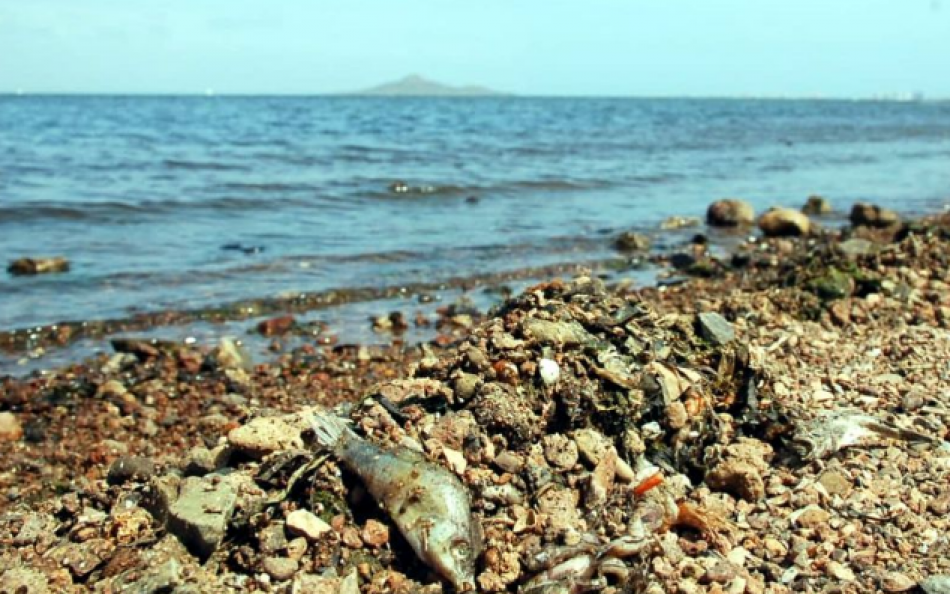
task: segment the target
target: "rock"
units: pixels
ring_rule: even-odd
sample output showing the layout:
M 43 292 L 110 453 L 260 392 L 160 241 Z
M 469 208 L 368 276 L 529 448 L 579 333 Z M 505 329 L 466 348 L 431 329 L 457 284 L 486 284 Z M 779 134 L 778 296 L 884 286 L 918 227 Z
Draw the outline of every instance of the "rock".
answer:
M 706 218 L 707 224 L 718 227 L 733 227 L 751 225 L 755 219 L 754 208 L 747 202 L 736 199 L 722 199 L 714 202 L 708 207 Z
M 293 534 L 302 536 L 313 542 L 318 540 L 325 534 L 332 530 L 332 527 L 308 510 L 299 509 L 290 513 L 286 518 L 286 522 L 287 530 Z
M 182 585 L 182 566 L 178 560 L 171 558 L 157 567 L 145 570 L 143 576 L 131 584 L 125 591 L 140 594 L 161 594 L 179 591 L 178 586 Z
M 814 195 L 808 198 L 805 204 L 801 207 L 801 212 L 807 215 L 823 215 L 831 213 L 832 209 L 830 203 L 824 198 L 820 196 Z
M 701 220 L 697 217 L 671 216 L 661 222 L 660 229 L 665 230 L 673 230 L 698 226 L 701 224 Z
M 299 569 L 299 562 L 293 559 L 278 557 L 266 557 L 262 563 L 262 569 L 272 578 L 277 581 L 283 581 L 291 579 Z
M 260 550 L 265 554 L 272 555 L 277 553 L 286 549 L 288 542 L 285 533 L 285 524 L 278 522 L 269 525 L 259 531 L 257 535 Z
M 929 577 L 923 580 L 919 583 L 919 587 L 927 594 L 950 594 L 950 575 L 939 575 Z
M 716 345 L 723 345 L 727 344 L 735 339 L 735 332 L 731 324 L 724 317 L 717 313 L 713 312 L 705 312 L 699 314 L 697 318 L 700 334 L 703 338 Z
M 829 576 L 841 581 L 850 582 L 855 580 L 856 578 L 854 571 L 850 568 L 837 561 L 831 560 L 826 566 L 826 572 Z
M 155 465 L 153 460 L 147 457 L 131 456 L 123 456 L 115 461 L 109 468 L 107 479 L 109 484 L 114 485 L 120 485 L 133 480 L 143 481 L 151 478 L 155 473 Z
M 853 488 L 853 481 L 843 471 L 835 469 L 828 469 L 819 476 L 818 481 L 831 496 L 837 495 L 844 496 Z
M 17 594 L 21 593 L 28 594 L 46 594 L 50 592 L 49 583 L 46 577 L 38 571 L 23 567 L 14 567 L 0 574 L 0 592 L 5 593 Z
M 296 323 L 296 318 L 291 315 L 285 315 L 264 320 L 259 323 L 257 327 L 258 332 L 265 336 L 271 336 L 285 334 L 295 327 Z
M 202 476 L 223 468 L 229 460 L 231 451 L 227 446 L 219 446 L 211 450 L 198 446 L 189 451 L 182 468 L 185 475 L 194 476 Z
M 142 361 L 157 357 L 163 353 L 173 354 L 179 352 L 182 348 L 181 344 L 171 341 L 166 341 L 150 339 L 120 338 L 109 340 L 114 352 L 131 355 Z
M 556 384 L 560 376 L 560 367 L 555 360 L 543 358 L 538 361 L 538 373 L 543 383 L 547 386 L 552 386 Z
M 835 268 L 829 268 L 824 275 L 810 280 L 807 285 L 810 291 L 817 295 L 821 299 L 827 301 L 845 298 L 851 296 L 855 289 L 855 281 L 851 276 Z
M 758 225 L 759 227 L 767 237 L 779 237 L 800 236 L 807 235 L 811 228 L 811 222 L 805 214 L 796 210 L 787 208 L 773 208 L 766 212 L 759 218 Z
M 650 238 L 645 235 L 631 231 L 627 231 L 620 234 L 613 242 L 613 247 L 619 251 L 624 252 L 646 251 L 650 249 L 651 243 Z
M 719 455 L 720 461 L 715 464 L 705 478 L 706 484 L 712 489 L 733 493 L 747 501 L 754 502 L 761 500 L 765 495 L 765 485 L 763 475 L 768 471 L 768 463 L 773 453 L 771 446 L 758 440 L 750 438 L 739 438 L 736 442 L 722 449 Z
M 875 205 L 860 202 L 853 205 L 849 219 L 853 226 L 857 227 L 862 226 L 874 228 L 886 228 L 898 225 L 901 221 L 900 216 L 894 211 L 889 209 L 885 209 Z
M 274 452 L 290 449 L 303 449 L 304 445 L 301 435 L 301 430 L 279 417 L 261 417 L 253 420 L 247 424 L 232 430 L 227 436 L 228 442 L 234 449 L 255 458 L 260 458 Z
M 881 589 L 886 592 L 904 592 L 912 589 L 917 585 L 915 581 L 906 575 L 902 573 L 892 571 L 884 574 L 881 578 Z
M 852 260 L 862 256 L 871 255 L 877 251 L 874 243 L 869 240 L 861 238 L 851 238 L 835 245 L 835 248 L 844 255 Z
M 389 530 L 388 526 L 374 519 L 368 519 L 360 533 L 361 540 L 371 547 L 379 548 L 389 542 Z
M 343 579 L 339 577 L 325 577 L 313 574 L 304 573 L 296 576 L 291 590 L 292 594 L 341 594 L 343 586 Z
M 18 441 L 23 437 L 24 433 L 22 425 L 17 417 L 17 415 L 11 412 L 0 412 L 0 442 L 7 442 Z
M 561 434 L 551 434 L 543 437 L 542 442 L 545 457 L 550 464 L 555 468 L 561 470 L 569 470 L 577 463 L 579 455 L 576 443 L 567 437 Z
M 50 258 L 22 258 L 12 261 L 8 267 L 8 272 L 15 276 L 31 275 L 68 272 L 70 269 L 70 264 L 65 258 L 59 257 L 54 257 Z
M 791 514 L 790 519 L 792 523 L 804 528 L 814 528 L 820 525 L 827 523 L 831 516 L 829 512 L 816 505 L 810 505 Z
M 525 334 L 535 339 L 538 343 L 554 345 L 575 346 L 593 343 L 597 340 L 582 326 L 574 320 L 562 322 L 545 320 L 537 318 L 530 318 L 524 322 L 524 330 Z
M 237 501 L 237 495 L 234 489 L 228 482 L 211 480 L 195 477 L 190 477 L 183 480 L 178 500 L 170 507 L 167 525 L 169 532 L 178 537 L 186 547 L 203 559 L 211 555 L 225 536 L 227 525 Z

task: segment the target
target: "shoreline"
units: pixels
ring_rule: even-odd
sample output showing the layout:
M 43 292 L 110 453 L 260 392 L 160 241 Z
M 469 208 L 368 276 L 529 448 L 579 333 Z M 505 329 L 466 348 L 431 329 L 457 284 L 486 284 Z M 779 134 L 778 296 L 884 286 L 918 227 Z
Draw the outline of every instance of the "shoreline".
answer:
M 801 590 L 910 591 L 926 580 L 950 576 L 947 472 L 950 466 L 950 276 L 950 215 L 912 220 L 898 236 L 840 230 L 808 238 L 763 239 L 741 245 L 737 256 L 696 258 L 692 277 L 652 287 L 604 286 L 600 280 L 544 281 L 509 299 L 481 323 L 446 325 L 443 344 L 317 347 L 305 343 L 257 365 L 232 346 L 151 345 L 70 365 L 36 377 L 0 378 L 0 451 L 7 463 L 0 482 L 0 587 L 27 585 L 62 591 L 162 584 L 210 591 L 305 588 L 330 592 L 359 584 L 360 592 L 444 592 L 441 582 L 408 549 L 385 514 L 358 494 L 358 484 L 330 461 L 306 470 L 312 445 L 299 411 L 340 405 L 360 434 L 384 445 L 416 440 L 430 461 L 453 470 L 471 491 L 486 545 L 477 573 L 478 592 L 512 592 L 537 578 L 533 556 L 587 537 L 603 548 L 645 529 L 647 545 L 596 569 L 614 591 L 782 593 Z M 798 450 L 800 432 L 828 414 L 856 411 L 921 438 L 919 442 L 888 438 L 827 454 Z M 235 492 L 226 512 L 168 522 L 180 509 L 175 502 Z M 653 465 L 662 486 L 648 489 L 642 479 L 622 478 L 618 462 Z M 289 513 L 309 509 L 327 525 L 318 536 L 294 531 Z M 549 385 L 536 373 L 541 358 L 557 361 L 562 378 Z M 200 541 L 180 523 L 208 522 Z M 590 440 L 606 439 L 610 447 L 596 455 Z

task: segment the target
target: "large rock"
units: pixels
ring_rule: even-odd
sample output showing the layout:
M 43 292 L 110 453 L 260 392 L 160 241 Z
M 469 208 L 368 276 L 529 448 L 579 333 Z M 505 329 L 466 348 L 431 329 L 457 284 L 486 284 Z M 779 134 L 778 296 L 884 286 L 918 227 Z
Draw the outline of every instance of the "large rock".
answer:
M 860 202 L 853 205 L 850 215 L 850 222 L 856 227 L 860 226 L 876 228 L 885 228 L 895 226 L 900 223 L 900 216 L 893 210 L 882 208 L 876 205 Z
M 177 536 L 193 553 L 204 559 L 213 553 L 225 536 L 227 525 L 237 503 L 237 494 L 232 485 L 225 481 L 216 481 L 193 477 L 183 480 L 178 498 L 169 510 L 167 525 L 169 532 Z
M 782 237 L 807 235 L 811 228 L 811 223 L 808 217 L 804 214 L 796 210 L 787 208 L 773 208 L 762 215 L 758 222 L 758 226 L 767 237 Z
M 70 270 L 70 264 L 65 258 L 59 257 L 51 258 L 22 258 L 12 261 L 7 268 L 9 273 L 16 276 L 66 272 Z
M 734 227 L 754 224 L 755 214 L 752 205 L 747 202 L 736 199 L 722 199 L 714 202 L 708 207 L 706 218 L 708 224 L 712 226 L 723 227 Z
M 697 319 L 701 336 L 714 344 L 720 345 L 724 345 L 735 339 L 735 332 L 731 323 L 718 313 L 712 312 L 703 312 L 698 315 Z

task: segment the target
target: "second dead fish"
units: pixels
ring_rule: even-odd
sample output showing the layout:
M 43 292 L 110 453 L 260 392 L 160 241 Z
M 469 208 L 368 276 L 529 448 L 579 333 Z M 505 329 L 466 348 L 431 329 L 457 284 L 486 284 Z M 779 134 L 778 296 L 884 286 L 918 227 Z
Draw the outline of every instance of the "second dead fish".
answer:
M 828 457 L 843 449 L 851 447 L 869 447 L 883 445 L 889 439 L 918 443 L 934 444 L 938 441 L 929 436 L 910 430 L 901 428 L 888 422 L 857 411 L 844 410 L 824 414 L 803 423 L 796 427 L 791 446 L 804 460 L 815 460 Z

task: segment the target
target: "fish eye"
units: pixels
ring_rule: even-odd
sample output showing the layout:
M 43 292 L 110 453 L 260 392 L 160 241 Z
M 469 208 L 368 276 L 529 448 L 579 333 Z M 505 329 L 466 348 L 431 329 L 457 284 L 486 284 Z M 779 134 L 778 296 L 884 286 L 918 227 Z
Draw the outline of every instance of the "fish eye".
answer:
M 457 559 L 462 560 L 468 559 L 471 553 L 471 549 L 468 543 L 462 540 L 460 540 L 453 543 L 452 548 L 452 552 L 453 556 Z

